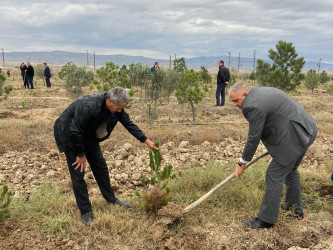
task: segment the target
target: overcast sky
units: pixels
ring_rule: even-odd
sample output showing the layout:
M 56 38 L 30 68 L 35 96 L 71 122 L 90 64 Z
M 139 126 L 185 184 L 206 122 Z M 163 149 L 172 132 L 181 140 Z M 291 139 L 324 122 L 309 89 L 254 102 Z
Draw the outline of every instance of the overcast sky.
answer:
M 281 40 L 293 43 L 299 55 L 308 59 L 329 61 L 333 62 L 333 0 L 241 0 L 237 1 L 187 0 L 156 1 L 151 0 L 125 1 L 102 0 L 98 1 L 76 0 L 36 0 L 32 1 L 2 0 L 0 4 L 0 47 L 8 51 L 44 51 L 61 50 L 77 52 L 95 52 L 99 54 L 125 54 L 168 59 L 169 55 L 175 54 L 179 57 L 214 56 L 226 56 L 230 50 L 232 56 L 238 56 L 239 51 L 243 57 L 252 57 L 255 49 L 258 58 L 267 58 L 267 50 L 275 47 L 276 43 Z

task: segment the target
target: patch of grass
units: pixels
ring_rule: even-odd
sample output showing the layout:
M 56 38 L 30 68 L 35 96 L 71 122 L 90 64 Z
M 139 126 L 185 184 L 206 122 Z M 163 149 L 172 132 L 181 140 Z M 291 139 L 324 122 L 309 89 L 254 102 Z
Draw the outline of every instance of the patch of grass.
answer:
M 265 186 L 264 177 L 267 163 L 261 161 L 246 171 L 244 175 L 240 178 L 235 178 L 227 183 L 208 199 L 219 203 L 219 207 L 224 211 L 230 211 L 235 209 L 254 210 L 259 208 L 264 192 Z M 229 166 L 221 166 L 210 162 L 208 165 L 204 167 L 196 166 L 190 167 L 182 171 L 178 177 L 170 182 L 171 198 L 188 203 L 192 203 L 233 173 L 235 164 L 229 164 Z
M 68 226 L 69 220 L 73 215 L 74 206 L 67 206 L 67 197 L 59 193 L 55 187 L 44 185 L 33 191 L 27 201 L 25 201 L 22 199 L 14 199 L 11 205 L 12 217 L 18 221 L 24 224 L 29 225 L 37 229 L 42 228 L 42 231 L 53 234 L 60 233 L 65 233 Z

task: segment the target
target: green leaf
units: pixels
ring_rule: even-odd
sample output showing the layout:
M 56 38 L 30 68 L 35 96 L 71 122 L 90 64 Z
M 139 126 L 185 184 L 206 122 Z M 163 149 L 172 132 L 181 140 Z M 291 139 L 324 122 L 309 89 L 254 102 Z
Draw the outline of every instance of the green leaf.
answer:
M 144 186 L 147 185 L 147 181 L 145 176 L 142 176 L 141 179 L 142 186 L 143 184 Z
M 155 165 L 154 158 L 152 150 L 150 150 L 149 152 L 150 164 L 150 168 L 153 170 L 151 171 L 155 171 Z
M 135 194 L 137 197 L 141 197 L 141 195 L 136 189 Z
M 155 185 L 155 182 L 156 178 L 157 177 L 153 176 L 150 181 L 151 185 Z

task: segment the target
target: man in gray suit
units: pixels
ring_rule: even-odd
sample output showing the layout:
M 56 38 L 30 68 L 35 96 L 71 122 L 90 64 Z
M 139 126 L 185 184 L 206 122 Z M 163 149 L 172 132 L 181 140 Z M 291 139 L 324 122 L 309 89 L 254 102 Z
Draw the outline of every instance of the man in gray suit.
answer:
M 266 174 L 266 191 L 258 216 L 253 220 L 244 222 L 245 226 L 255 229 L 272 227 L 277 221 L 280 205 L 281 195 L 284 182 L 286 185 L 286 196 L 285 200 L 286 204 L 283 208 L 287 210 L 292 209 L 297 217 L 303 218 L 303 211 L 300 178 L 297 168 L 310 145 L 314 142 L 317 134 L 316 122 L 306 110 L 298 103 L 284 92 L 275 88 L 267 87 L 255 87 L 251 88 L 243 82 L 237 82 L 230 90 L 230 98 L 234 106 L 240 108 L 244 116 L 249 121 L 249 129 L 247 141 L 243 150 L 242 156 L 236 166 L 235 170 L 235 174 L 238 178 L 243 174 L 246 163 L 251 161 L 261 139 L 273 159 L 269 165 Z

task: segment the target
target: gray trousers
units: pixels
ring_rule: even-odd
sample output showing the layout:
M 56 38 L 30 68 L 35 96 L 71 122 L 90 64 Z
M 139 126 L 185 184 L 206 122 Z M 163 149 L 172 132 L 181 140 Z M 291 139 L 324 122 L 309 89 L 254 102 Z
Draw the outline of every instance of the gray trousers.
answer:
M 279 212 L 282 192 L 284 182 L 286 185 L 286 196 L 285 200 L 287 208 L 295 207 L 295 212 L 303 212 L 301 189 L 300 177 L 299 173 L 297 169 L 301 162 L 307 150 L 314 141 L 317 135 L 317 130 L 311 137 L 309 142 L 306 146 L 303 153 L 298 156 L 295 160 L 288 165 L 282 165 L 277 162 L 273 159 L 270 164 L 266 172 L 266 190 L 265 195 L 257 218 L 267 223 L 276 224 Z

